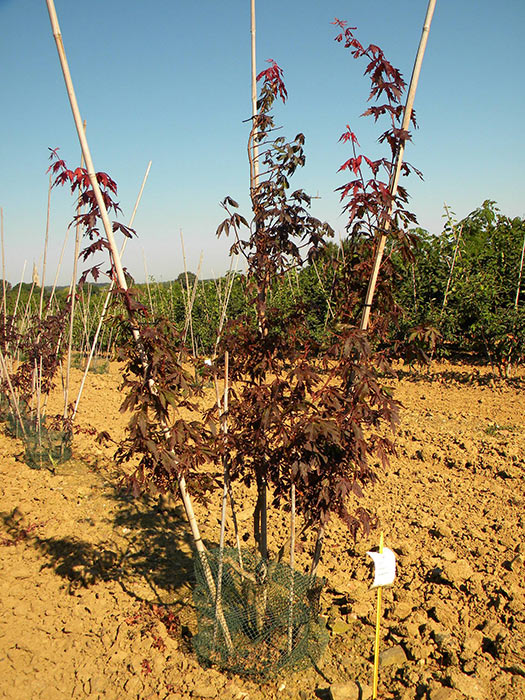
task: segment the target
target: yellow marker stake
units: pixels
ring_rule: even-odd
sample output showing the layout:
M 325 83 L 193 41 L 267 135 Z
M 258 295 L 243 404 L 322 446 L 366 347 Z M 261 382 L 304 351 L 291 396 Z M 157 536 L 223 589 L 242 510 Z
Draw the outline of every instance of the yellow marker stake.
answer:
M 382 587 L 378 585 L 377 592 L 377 600 L 376 623 L 375 648 L 374 655 L 373 693 L 372 700 L 377 700 L 378 681 L 379 663 L 380 626 L 382 595 Z M 380 533 L 379 554 L 383 554 L 383 532 Z

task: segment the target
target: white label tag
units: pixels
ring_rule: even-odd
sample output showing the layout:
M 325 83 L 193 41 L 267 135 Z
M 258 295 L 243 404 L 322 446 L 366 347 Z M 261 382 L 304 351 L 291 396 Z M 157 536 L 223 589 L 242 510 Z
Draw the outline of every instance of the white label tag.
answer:
M 393 583 L 396 573 L 396 561 L 394 552 L 385 546 L 382 553 L 376 552 L 366 552 L 373 560 L 375 567 L 375 577 L 371 588 L 390 585 Z

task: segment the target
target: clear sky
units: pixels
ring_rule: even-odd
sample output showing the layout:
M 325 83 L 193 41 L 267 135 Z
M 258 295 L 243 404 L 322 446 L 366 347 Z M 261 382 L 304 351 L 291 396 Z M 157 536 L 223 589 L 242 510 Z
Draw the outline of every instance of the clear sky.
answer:
M 203 276 L 222 275 L 229 266 L 227 241 L 217 241 L 214 233 L 224 214 L 219 203 L 227 194 L 241 202 L 241 210 L 248 215 L 248 168 L 246 149 L 250 114 L 250 0 L 183 2 L 175 0 L 55 0 L 70 67 L 96 170 L 106 171 L 118 182 L 124 224 L 129 217 L 149 159 L 153 166 L 135 222 L 138 238 L 129 243 L 124 262 L 138 281 L 144 280 L 144 257 L 149 275 L 158 280 L 174 279 L 183 268 L 179 231 L 183 230 L 189 269 L 195 271 L 203 250 Z M 437 234 L 442 227 L 443 202 L 447 202 L 460 219 L 490 197 L 508 216 L 525 216 L 525 148 L 522 134 L 525 123 L 523 36 L 525 9 L 524 0 L 438 0 L 415 103 L 419 127 L 407 148 L 406 159 L 424 172 L 424 183 L 412 178 L 404 182 L 412 196 L 411 206 L 422 226 Z M 346 224 L 335 189 L 346 180 L 338 168 L 349 156 L 347 147 L 337 142 L 347 123 L 357 133 L 364 153 L 376 155 L 378 130 L 370 120 L 358 118 L 365 108 L 369 87 L 362 62 L 356 62 L 334 39 L 334 16 L 356 25 L 361 42 L 379 44 L 389 59 L 409 80 L 428 0 L 257 0 L 257 58 L 259 71 L 269 57 L 283 67 L 290 100 L 276 114 L 286 136 L 305 133 L 307 164 L 292 183 L 321 198 L 313 200 L 313 213 L 342 232 Z M 0 0 L 2 109 L 0 116 L 0 201 L 4 214 L 7 279 L 15 284 L 27 259 L 27 282 L 34 262 L 41 267 L 46 216 L 48 147 L 57 148 L 71 167 L 79 164 L 80 152 L 44 0 Z M 68 191 L 52 191 L 48 284 L 52 280 L 74 204 Z M 73 251 L 70 239 L 59 281 L 69 282 Z

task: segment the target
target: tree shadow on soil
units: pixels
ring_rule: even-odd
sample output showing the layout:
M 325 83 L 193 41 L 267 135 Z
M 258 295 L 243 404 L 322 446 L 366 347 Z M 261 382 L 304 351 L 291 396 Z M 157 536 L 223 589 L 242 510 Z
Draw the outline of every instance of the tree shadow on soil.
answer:
M 10 537 L 1 544 L 17 544 L 22 541 L 38 550 L 48 560 L 42 568 L 52 568 L 57 575 L 69 581 L 70 591 L 102 581 L 114 581 L 119 583 L 126 592 L 137 600 L 169 604 L 187 597 L 195 577 L 192 544 L 181 506 L 159 508 L 151 497 L 145 496 L 135 499 L 114 487 L 109 497 L 118 503 L 118 509 L 113 521 L 115 537 L 100 543 L 89 542 L 74 535 L 63 537 L 40 537 L 33 527 L 18 519 L 14 513 L 0 513 L 0 519 Z

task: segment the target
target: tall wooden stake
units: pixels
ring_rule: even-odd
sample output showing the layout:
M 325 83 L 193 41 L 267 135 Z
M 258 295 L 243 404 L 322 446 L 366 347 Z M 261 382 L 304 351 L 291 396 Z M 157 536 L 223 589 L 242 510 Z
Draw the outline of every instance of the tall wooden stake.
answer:
M 75 418 L 82 393 L 89 370 L 98 341 L 103 322 L 105 318 L 111 295 L 115 285 L 114 280 L 112 280 L 106 295 L 98 323 L 94 338 L 86 364 L 75 402 L 72 414 L 72 421 Z M 147 167 L 135 204 L 128 226 L 130 229 L 133 226 L 134 220 L 143 192 L 149 173 L 152 163 L 151 159 Z M 128 238 L 125 236 L 120 252 L 120 257 L 124 252 Z
M 23 268 L 17 293 L 17 297 L 15 303 L 12 319 L 12 324 L 14 323 L 16 318 L 20 297 L 23 281 L 25 275 L 25 271 L 27 264 L 27 259 L 24 262 Z
M 66 373 L 64 389 L 64 404 L 63 415 L 64 419 L 68 419 L 69 387 L 71 366 L 75 308 L 76 304 L 76 284 L 78 265 L 78 260 L 80 251 L 81 228 L 78 220 L 75 229 L 75 241 L 73 267 L 72 279 L 70 289 L 70 320 L 69 329 L 68 350 L 66 364 Z M 86 124 L 86 120 L 83 120 L 82 131 L 85 138 Z M 84 164 L 84 156 L 82 152 L 81 159 L 81 169 Z M 77 206 L 77 215 L 80 215 L 80 201 Z
M 295 549 L 295 522 L 296 500 L 296 495 L 295 484 L 292 484 L 291 489 L 290 525 L 290 579 L 289 602 L 288 636 L 288 654 L 291 655 L 293 648 L 293 622 L 294 600 L 294 585 Z
M 522 277 L 524 263 L 525 255 L 525 235 L 524 235 L 520 262 L 516 294 L 514 307 L 517 312 L 518 308 L 520 293 Z
M 81 117 L 65 52 L 55 7 L 54 0 L 46 0 L 53 34 L 56 44 L 77 133 L 85 160 L 88 175 L 96 200 L 106 235 L 112 259 L 115 275 L 122 290 L 127 290 L 127 283 L 109 217 L 96 175 L 87 140 L 83 129 Z M 200 534 L 193 507 L 184 476 L 180 476 L 178 483 L 179 489 L 192 534 L 194 542 L 202 564 L 210 594 L 215 598 L 216 591 L 206 554 L 206 550 Z M 225 639 L 229 649 L 233 649 L 231 638 L 222 610 L 219 618 Z M 133 338 L 141 348 L 139 330 L 133 329 Z
M 255 0 L 251 0 L 251 88 L 252 110 L 252 120 L 256 117 L 258 112 L 257 107 L 257 92 L 256 69 L 256 23 Z M 259 183 L 259 153 L 257 137 L 257 131 L 254 131 L 252 136 L 253 140 L 252 149 L 252 159 L 250 174 L 250 186 L 252 189 L 257 187 Z
M 151 294 L 149 277 L 148 272 L 147 265 L 144 248 L 142 248 L 143 257 L 143 261 L 145 277 L 145 282 L 147 289 L 151 315 L 154 320 L 154 312 Z
M 218 625 L 218 614 L 221 604 L 223 569 L 223 561 L 226 523 L 227 507 L 229 488 L 229 478 L 228 459 L 225 455 L 223 458 L 223 493 L 221 515 L 220 540 L 219 545 L 219 559 L 216 589 L 215 612 L 214 637 L 214 647 Z M 218 385 L 216 377 L 214 377 L 217 396 L 217 401 L 222 432 L 226 436 L 228 429 L 227 418 L 228 406 L 229 384 L 229 354 L 226 350 L 225 355 L 224 394 L 223 403 L 223 410 L 221 410 L 220 400 L 220 396 L 218 392 Z
M 415 61 L 405 107 L 401 129 L 409 130 L 416 90 L 433 14 L 435 8 L 436 0 L 429 0 L 428 6 L 418 50 Z M 368 287 L 360 326 L 361 330 L 367 330 L 373 298 L 387 238 L 386 233 L 390 229 L 389 218 L 391 207 L 385 220 L 382 233 L 378 242 L 374 264 Z M 404 153 L 404 143 L 401 143 L 390 182 L 390 192 L 393 198 L 397 192 L 398 184 Z
M 213 359 L 215 359 L 217 355 L 217 351 L 220 341 L 224 324 L 227 316 L 228 305 L 237 270 L 239 256 L 237 254 L 234 259 L 232 256 L 230 262 L 230 267 L 228 272 L 224 299 L 223 301 L 220 289 L 215 279 L 214 280 L 218 295 L 221 312 L 213 354 Z M 232 271 L 234 260 L 235 262 L 235 269 Z
M 67 242 L 69 234 L 69 228 L 67 228 L 65 234 L 60 256 L 54 279 L 50 296 L 47 304 L 46 315 L 51 312 L 52 303 L 55 293 L 59 275 Z
M 4 208 L 0 207 L 0 224 L 1 246 L 2 270 L 2 289 L 3 295 L 2 299 L 3 313 L 3 317 L 4 331 L 5 329 L 5 324 L 7 313 L 6 290 L 5 267 L 4 239 L 4 224 L 3 209 Z
M 50 204 L 52 185 L 52 177 L 50 173 L 49 179 L 48 196 L 47 206 L 46 225 L 45 236 L 44 251 L 42 271 L 41 287 L 39 309 L 39 318 L 42 319 L 43 303 L 46 270 L 47 256 L 49 234 L 50 212 Z

